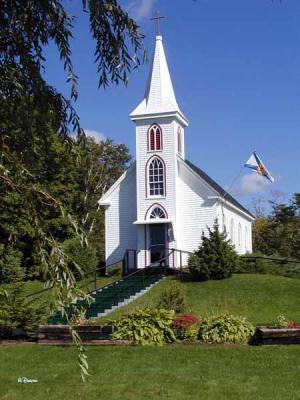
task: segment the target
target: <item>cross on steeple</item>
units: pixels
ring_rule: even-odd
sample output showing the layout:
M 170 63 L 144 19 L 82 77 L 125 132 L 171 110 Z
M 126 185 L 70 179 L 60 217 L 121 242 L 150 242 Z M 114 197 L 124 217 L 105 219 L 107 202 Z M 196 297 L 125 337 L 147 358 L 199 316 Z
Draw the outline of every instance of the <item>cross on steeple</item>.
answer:
M 164 16 L 160 16 L 159 11 L 156 12 L 156 17 L 153 17 L 150 19 L 151 21 L 154 20 L 157 22 L 157 35 L 160 35 L 160 20 L 166 17 Z

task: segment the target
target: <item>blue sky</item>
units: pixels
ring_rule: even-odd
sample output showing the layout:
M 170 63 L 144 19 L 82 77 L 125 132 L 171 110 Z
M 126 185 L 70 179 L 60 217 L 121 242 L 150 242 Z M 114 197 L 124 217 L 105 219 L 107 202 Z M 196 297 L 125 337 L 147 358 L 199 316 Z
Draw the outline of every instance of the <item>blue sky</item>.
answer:
M 122 0 L 121 2 L 138 21 L 145 36 L 145 45 L 151 57 L 154 43 L 155 25 L 148 20 L 158 10 L 167 17 L 162 23 L 161 29 L 167 58 L 178 103 L 191 124 L 186 131 L 186 157 L 203 169 L 223 186 L 228 187 L 252 152 L 256 150 L 277 181 L 271 186 L 267 181 L 245 170 L 232 189 L 232 193 L 246 206 L 250 206 L 253 198 L 262 196 L 269 199 L 282 193 L 284 200 L 300 188 L 300 0 L 294 0 L 170 0 Z M 143 97 L 149 68 L 149 63 L 131 74 L 128 86 L 109 87 L 106 91 L 97 88 L 96 68 L 93 62 L 94 44 L 88 30 L 88 21 L 80 12 L 72 45 L 75 70 L 79 76 L 79 99 L 76 104 L 83 129 L 98 132 L 106 137 L 126 144 L 134 156 L 135 150 L 135 129 L 128 116 Z M 47 51 L 48 59 L 46 77 L 48 81 L 66 94 L 70 91 L 65 82 L 66 78 L 55 51 L 51 46 Z M 79 11 L 72 3 L 68 3 L 69 9 L 76 15 Z

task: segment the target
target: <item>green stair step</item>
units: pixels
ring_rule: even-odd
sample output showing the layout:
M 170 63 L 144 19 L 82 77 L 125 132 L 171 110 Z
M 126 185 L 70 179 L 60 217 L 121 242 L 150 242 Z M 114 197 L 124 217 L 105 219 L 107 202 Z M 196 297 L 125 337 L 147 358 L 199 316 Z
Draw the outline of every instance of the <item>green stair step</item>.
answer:
M 159 280 L 162 276 L 158 275 L 153 275 L 141 276 L 137 275 L 122 279 L 115 283 L 109 285 L 102 289 L 90 294 L 94 301 L 90 305 L 84 300 L 79 300 L 76 305 L 86 310 L 86 318 L 94 317 L 108 309 L 133 296 Z M 59 313 L 55 313 L 49 321 L 53 324 L 58 324 L 66 322 L 66 321 Z M 72 313 L 72 309 L 70 309 L 70 316 Z

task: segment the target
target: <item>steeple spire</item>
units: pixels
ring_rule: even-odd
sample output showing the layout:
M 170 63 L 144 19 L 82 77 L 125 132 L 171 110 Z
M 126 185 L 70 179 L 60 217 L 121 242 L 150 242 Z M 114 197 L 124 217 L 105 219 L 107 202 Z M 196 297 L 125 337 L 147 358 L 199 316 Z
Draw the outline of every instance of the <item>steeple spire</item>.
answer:
M 155 48 L 144 98 L 141 102 L 130 115 L 131 119 L 133 120 L 145 118 L 152 116 L 165 115 L 172 115 L 177 114 L 186 126 L 187 124 L 187 120 L 180 110 L 176 99 L 169 71 L 166 59 L 161 35 L 157 35 L 156 38 Z

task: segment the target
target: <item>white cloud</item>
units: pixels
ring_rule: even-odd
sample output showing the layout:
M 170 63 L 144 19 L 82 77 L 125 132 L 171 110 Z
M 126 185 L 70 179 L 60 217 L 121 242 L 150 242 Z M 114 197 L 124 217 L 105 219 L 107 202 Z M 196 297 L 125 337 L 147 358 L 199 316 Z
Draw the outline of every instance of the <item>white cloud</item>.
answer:
M 147 18 L 151 17 L 152 10 L 154 5 L 157 1 L 158 0 L 134 0 L 129 3 L 128 8 L 128 12 L 135 20 L 140 21 L 141 21 Z
M 93 137 L 94 138 L 96 142 L 100 142 L 106 140 L 106 138 L 104 134 L 95 130 L 84 129 L 85 134 L 89 137 Z
M 241 196 L 245 196 L 256 193 L 260 193 L 265 191 L 273 184 L 266 179 L 262 177 L 256 173 L 249 173 L 251 174 L 244 175 L 240 181 L 240 183 L 239 187 L 235 190 L 234 189 L 235 195 Z

